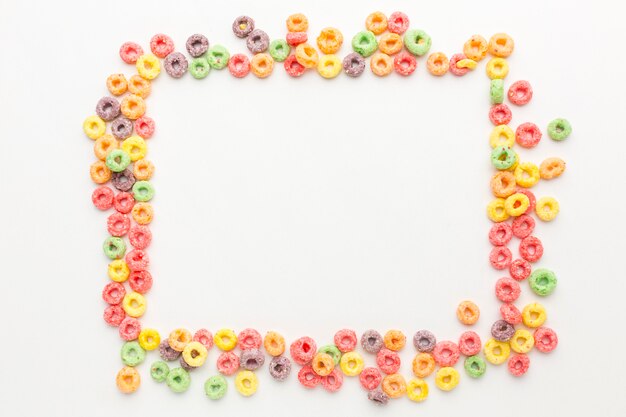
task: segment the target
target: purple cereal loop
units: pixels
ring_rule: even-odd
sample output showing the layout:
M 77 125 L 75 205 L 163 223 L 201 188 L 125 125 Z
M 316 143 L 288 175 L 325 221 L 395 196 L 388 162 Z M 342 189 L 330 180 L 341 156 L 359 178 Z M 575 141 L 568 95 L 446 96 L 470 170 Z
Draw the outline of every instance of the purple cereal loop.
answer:
M 256 349 L 248 349 L 241 352 L 240 363 L 240 367 L 247 370 L 253 371 L 261 367 L 265 363 L 265 358 L 263 354 L 260 350 Z
M 421 330 L 415 333 L 413 340 L 413 343 L 416 349 L 420 352 L 431 352 L 435 348 L 436 342 L 437 344 L 435 335 L 431 332 L 427 330 Z
M 388 403 L 389 399 L 388 395 L 383 392 L 381 388 L 376 388 L 376 389 L 369 391 L 367 396 L 369 400 L 373 402 L 378 405 L 385 405 Z
M 343 61 L 343 68 L 345 72 L 348 76 L 355 77 L 360 76 L 363 72 L 365 68 L 366 64 L 364 59 L 359 53 L 353 52 L 346 56 Z
M 116 172 L 112 173 L 111 181 L 113 186 L 117 189 L 121 191 L 127 191 L 132 188 L 136 181 L 133 172 L 130 168 L 126 168 L 126 169 L 120 172 Z
M 498 341 L 505 342 L 509 341 L 513 336 L 515 332 L 515 327 L 504 320 L 498 320 L 492 325 L 491 329 L 491 333 L 494 339 Z
M 178 52 L 172 52 L 166 56 L 164 62 L 164 66 L 166 73 L 174 78 L 179 78 L 183 76 L 187 71 L 188 67 L 188 62 L 186 58 L 182 53 Z
M 374 354 L 378 353 L 383 346 L 384 342 L 383 338 L 380 333 L 374 330 L 370 329 L 370 330 L 365 331 L 361 337 L 361 346 L 366 352 Z
M 119 116 L 121 108 L 120 104 L 115 98 L 106 96 L 101 98 L 98 102 L 96 106 L 96 113 L 102 120 L 106 121 L 110 121 L 114 119 Z
M 243 15 L 245 16 L 240 16 L 235 19 L 232 25 L 233 32 L 236 36 L 240 38 L 244 38 L 248 36 L 255 28 L 255 22 L 251 17 Z M 244 26 L 243 28 L 240 26 Z
M 159 345 L 159 353 L 161 358 L 165 361 L 173 361 L 177 359 L 178 359 L 181 354 L 181 352 L 179 352 L 171 348 L 167 339 L 164 339 Z
M 265 52 L 269 46 L 269 36 L 263 31 L 259 29 L 256 29 L 249 33 L 246 43 L 247 48 L 254 54 Z
M 186 48 L 188 52 L 191 56 L 195 58 L 199 57 L 204 54 L 208 50 L 209 46 L 209 41 L 204 35 L 200 34 L 194 34 L 189 37 L 186 42 Z
M 131 136 L 133 131 L 133 123 L 129 119 L 122 117 L 116 119 L 111 122 L 111 131 L 113 136 L 120 140 L 123 140 Z
M 282 381 L 286 379 L 289 375 L 291 371 L 291 361 L 287 357 L 283 356 L 276 356 L 278 357 L 273 357 L 269 364 L 269 372 L 272 377 L 278 381 Z

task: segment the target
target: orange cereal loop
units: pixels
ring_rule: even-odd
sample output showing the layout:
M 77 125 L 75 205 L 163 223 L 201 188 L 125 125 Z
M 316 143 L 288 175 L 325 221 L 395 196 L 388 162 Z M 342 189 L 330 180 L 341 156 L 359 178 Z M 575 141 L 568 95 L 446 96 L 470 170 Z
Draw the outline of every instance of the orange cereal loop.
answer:
M 94 153 L 97 158 L 101 160 L 105 160 L 107 155 L 110 151 L 119 147 L 119 143 L 111 134 L 106 134 L 96 140 L 94 144 Z
M 108 91 L 113 95 L 118 96 L 124 94 L 127 90 L 128 84 L 126 79 L 123 74 L 111 74 L 107 79 L 106 83 Z
M 128 85 L 128 89 L 131 93 L 139 96 L 144 99 L 148 97 L 151 92 L 151 82 L 148 80 L 136 74 L 129 79 Z
M 285 350 L 285 340 L 283 336 L 278 333 L 273 331 L 269 331 L 265 336 L 263 344 L 265 349 L 269 355 L 276 357 L 282 355 Z
M 446 55 L 440 52 L 430 54 L 428 58 L 427 63 L 427 68 L 430 73 L 436 76 L 442 76 L 448 71 L 449 67 L 449 61 Z
M 403 376 L 399 374 L 392 374 L 384 377 L 382 384 L 382 388 L 385 393 L 391 398 L 399 398 L 403 396 L 406 392 L 406 382 Z
M 490 183 L 491 189 L 495 197 L 505 198 L 515 193 L 517 186 L 513 173 L 506 171 L 498 171 L 492 178 Z
M 90 175 L 92 180 L 97 184 L 103 184 L 109 181 L 111 177 L 111 172 L 106 165 L 104 161 L 97 161 L 91 165 L 90 170 Z
M 337 29 L 330 27 L 323 29 L 317 39 L 317 44 L 321 52 L 325 54 L 333 54 L 337 52 L 341 47 L 343 42 L 343 36 L 341 32 Z
M 310 44 L 306 43 L 302 43 L 296 47 L 296 51 L 295 54 L 297 62 L 306 68 L 313 68 L 317 66 L 319 59 L 318 53 Z
M 467 325 L 471 325 L 475 324 L 478 320 L 480 316 L 480 311 L 477 305 L 471 301 L 462 301 L 457 308 L 456 314 L 460 322 Z
M 168 343 L 171 348 L 181 353 L 187 345 L 192 341 L 192 337 L 191 333 L 187 330 L 182 328 L 179 328 L 172 331 L 169 335 L 168 339 Z
M 286 22 L 288 31 L 291 32 L 306 32 L 308 29 L 308 19 L 304 14 L 298 13 L 292 15 L 288 17 Z
M 393 71 L 393 59 L 388 55 L 384 53 L 380 52 L 375 52 L 372 56 L 370 60 L 370 66 L 373 73 L 378 76 L 385 76 L 389 74 Z
M 145 159 L 142 159 L 135 162 L 133 169 L 133 174 L 137 180 L 146 181 L 144 180 L 149 180 L 152 176 L 154 172 L 154 165 L 149 161 Z
M 412 370 L 415 376 L 419 378 L 425 378 L 429 376 L 434 371 L 435 367 L 435 361 L 433 356 L 430 353 L 422 352 L 417 354 L 414 358 L 412 362 Z
M 150 203 L 143 202 L 139 202 L 134 205 L 131 212 L 132 216 L 136 223 L 143 225 L 149 224 L 153 218 L 153 209 Z
M 554 157 L 552 158 L 548 158 L 541 163 L 539 169 L 540 178 L 543 179 L 548 180 L 559 177 L 564 171 L 566 166 L 564 161 L 559 158 Z
M 129 394 L 135 392 L 139 388 L 141 380 L 139 374 L 136 369 L 132 367 L 126 366 L 120 370 L 117 374 L 116 379 L 116 384 L 118 388 L 122 393 Z
M 384 33 L 379 40 L 379 47 L 380 51 L 388 55 L 393 55 L 401 51 L 403 45 L 403 41 L 401 36 L 395 33 Z
M 399 351 L 404 347 L 406 342 L 406 338 L 404 334 L 399 330 L 389 330 L 384 337 L 384 344 L 387 349 L 394 351 Z
M 146 106 L 144 100 L 139 95 L 131 94 L 126 96 L 122 99 L 121 106 L 121 111 L 124 116 L 131 120 L 135 120 L 144 115 L 146 110 Z
M 464 44 L 463 51 L 467 58 L 478 62 L 483 59 L 486 55 L 488 46 L 487 42 L 482 36 L 478 35 L 474 35 Z
M 375 35 L 379 35 L 387 30 L 388 23 L 387 18 L 382 12 L 376 11 L 367 16 L 365 25 L 367 30 L 372 31 Z
M 335 364 L 332 356 L 327 353 L 319 352 L 314 357 L 312 361 L 312 367 L 314 371 L 317 375 L 323 376 L 327 376 L 334 370 Z
M 274 66 L 274 62 L 272 58 L 269 54 L 265 53 L 261 53 L 254 55 L 250 62 L 251 72 L 259 78 L 265 78 L 271 75 Z
M 503 33 L 497 33 L 492 36 L 489 41 L 488 48 L 488 52 L 493 55 L 499 57 L 507 57 L 511 55 L 514 49 L 514 42 L 512 38 L 507 34 Z

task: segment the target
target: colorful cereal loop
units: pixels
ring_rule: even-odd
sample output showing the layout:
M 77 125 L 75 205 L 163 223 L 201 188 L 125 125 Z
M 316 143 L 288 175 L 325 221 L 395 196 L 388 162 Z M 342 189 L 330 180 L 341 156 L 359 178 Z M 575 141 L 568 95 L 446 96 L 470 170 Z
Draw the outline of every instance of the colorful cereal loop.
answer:
M 362 356 L 358 353 L 353 351 L 345 353 L 341 358 L 340 363 L 340 367 L 343 373 L 347 376 L 358 376 L 364 368 L 364 362 Z
M 424 380 L 420 379 L 411 379 L 407 384 L 406 388 L 407 396 L 410 400 L 417 402 L 421 402 L 425 400 L 428 396 L 429 392 L 428 384 Z
M 542 197 L 537 201 L 535 209 L 537 215 L 541 220 L 546 222 L 554 220 L 558 214 L 560 210 L 559 204 L 557 200 L 551 197 Z
M 485 357 L 489 362 L 495 365 L 499 365 L 505 362 L 508 358 L 510 354 L 510 347 L 508 343 L 495 340 L 496 339 L 490 338 L 485 344 L 483 349 Z
M 441 367 L 437 372 L 435 378 L 435 383 L 438 388 L 444 391 L 450 391 L 458 385 L 459 381 L 459 374 L 454 368 L 450 367 Z

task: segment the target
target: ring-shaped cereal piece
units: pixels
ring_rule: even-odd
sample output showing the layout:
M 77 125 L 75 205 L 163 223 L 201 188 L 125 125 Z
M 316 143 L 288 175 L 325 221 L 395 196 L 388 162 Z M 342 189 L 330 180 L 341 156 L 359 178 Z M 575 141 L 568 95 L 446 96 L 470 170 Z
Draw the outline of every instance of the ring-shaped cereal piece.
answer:
M 145 99 L 150 95 L 151 91 L 151 82 L 148 80 L 138 75 L 134 75 L 129 78 L 128 84 L 128 91 L 133 94 L 137 95 Z
M 335 55 L 323 55 L 319 60 L 317 68 L 318 71 L 321 76 L 327 79 L 332 79 L 339 75 L 343 68 L 341 60 Z
M 107 304 L 112 305 L 116 305 L 120 304 L 126 294 L 125 289 L 123 285 L 117 282 L 111 282 L 104 286 L 102 293 L 102 298 Z
M 413 344 L 416 349 L 420 352 L 432 352 L 432 351 L 436 345 L 437 341 L 435 335 L 431 332 L 427 330 L 420 330 L 415 333 L 413 340 Z
M 140 56 L 137 60 L 136 64 L 136 68 L 139 75 L 147 80 L 151 80 L 156 78 L 160 73 L 160 63 L 157 57 L 153 55 L 149 54 L 145 54 Z
M 548 158 L 541 162 L 539 168 L 539 172 L 541 179 L 550 180 L 558 177 L 564 172 L 566 165 L 564 161 L 559 158 L 554 157 L 552 158 Z
M 133 195 L 134 199 L 139 202 L 145 202 L 149 201 L 153 198 L 154 194 L 154 189 L 150 182 L 146 181 L 136 181 L 132 187 Z
M 272 358 L 269 364 L 269 372 L 271 376 L 275 379 L 279 381 L 283 381 L 290 375 L 291 369 L 291 361 L 287 357 L 283 356 L 276 356 Z
M 375 330 L 371 329 L 364 332 L 361 338 L 360 342 L 362 347 L 366 352 L 376 354 L 384 345 L 383 337 Z
M 392 33 L 401 35 L 407 30 L 410 24 L 410 20 L 406 14 L 402 12 L 396 11 L 391 14 L 388 19 L 388 31 Z
M 312 359 L 312 368 L 317 375 L 322 376 L 326 376 L 331 374 L 335 367 L 335 363 L 333 357 L 326 353 L 322 352 L 318 352 Z
M 321 381 L 321 377 L 315 373 L 310 365 L 304 365 L 298 373 L 298 380 L 304 387 L 309 388 L 313 388 L 317 386 Z
M 541 131 L 538 126 L 533 123 L 523 123 L 517 127 L 515 135 L 515 139 L 518 144 L 523 147 L 528 148 L 532 148 L 536 146 L 540 141 L 542 137 Z
M 216 366 L 219 372 L 224 375 L 228 376 L 232 375 L 239 369 L 240 365 L 240 361 L 238 356 L 234 352 L 231 351 L 227 352 L 222 352 L 218 357 L 216 362 Z
M 517 154 L 509 147 L 503 146 L 499 146 L 494 148 L 491 154 L 491 161 L 495 168 L 499 170 L 507 170 L 511 168 L 516 164 L 517 160 Z
M 377 52 L 372 55 L 370 62 L 370 67 L 373 73 L 378 76 L 387 76 L 392 72 L 394 67 L 392 58 L 388 55 L 381 52 Z
M 166 378 L 166 384 L 172 391 L 176 393 L 180 393 L 184 392 L 189 388 L 191 381 L 188 371 L 179 367 L 171 369 Z
M 362 357 L 358 352 L 352 351 L 353 352 L 348 352 L 342 355 L 340 362 L 340 367 L 343 373 L 347 376 L 355 376 L 359 375 L 362 371 L 364 367 L 364 362 Z
M 161 341 L 160 335 L 157 330 L 153 329 L 145 328 L 147 329 L 142 329 L 138 337 L 138 340 L 140 347 L 147 351 L 151 351 L 158 348 Z
M 279 356 L 283 354 L 285 350 L 285 341 L 284 337 L 280 334 L 274 331 L 270 331 L 266 333 L 263 341 L 263 345 L 265 349 L 270 355 L 275 357 Z
M 133 174 L 137 180 L 143 181 L 150 180 L 154 172 L 154 165 L 150 161 L 143 159 L 135 162 L 133 166 Z
M 238 346 L 241 350 L 258 349 L 260 348 L 262 343 L 262 339 L 260 334 L 256 329 L 248 328 L 241 331 L 237 337 L 238 341 Z
M 506 147 L 510 148 L 515 145 L 516 136 L 512 129 L 506 125 L 498 125 L 493 128 L 490 134 L 489 138 L 490 146 L 493 148 L 502 147 Z
M 473 378 L 478 378 L 485 374 L 486 368 L 486 362 L 480 357 L 475 355 L 467 358 L 464 362 L 464 368 L 469 376 Z
M 514 175 L 516 180 L 517 185 L 521 187 L 528 188 L 533 187 L 540 179 L 539 169 L 534 163 L 528 162 L 523 162 L 518 164 L 514 171 Z
M 365 24 L 367 30 L 370 31 L 376 35 L 379 35 L 386 31 L 388 26 L 388 21 L 386 16 L 380 11 L 376 11 L 367 16 Z
M 507 277 L 502 277 L 496 281 L 495 290 L 496 297 L 501 301 L 505 303 L 511 303 L 517 300 L 521 293 L 521 289 L 519 283 L 515 280 L 511 278 Z
M 463 52 L 467 58 L 473 60 L 477 62 L 481 60 L 486 56 L 488 47 L 488 43 L 482 36 L 478 35 L 473 35 L 469 40 L 464 43 Z
M 490 220 L 494 222 L 501 222 L 505 221 L 510 217 L 506 211 L 505 204 L 505 200 L 501 198 L 496 198 L 490 202 L 487 206 L 487 215 Z
M 354 51 L 358 53 L 363 57 L 368 57 L 372 55 L 378 48 L 378 42 L 373 32 L 369 31 L 361 31 L 356 34 L 352 39 L 351 45 Z
M 542 326 L 545 322 L 547 318 L 547 314 L 545 308 L 541 304 L 537 303 L 532 303 L 525 306 L 522 311 L 522 320 L 525 326 L 532 328 L 536 328 Z
M 518 281 L 521 281 L 525 279 L 530 275 L 531 271 L 531 266 L 529 262 L 523 259 L 517 259 L 512 261 L 509 267 L 509 271 L 511 275 L 511 277 Z
M 491 104 L 502 104 L 504 99 L 504 83 L 502 79 L 493 79 L 490 83 L 490 100 Z
M 436 52 L 429 55 L 427 62 L 427 68 L 429 72 L 433 75 L 437 76 L 441 76 L 448 72 L 449 66 L 449 61 L 447 57 L 444 53 Z
M 535 209 L 537 216 L 543 221 L 552 221 L 558 214 L 560 210 L 559 204 L 557 200 L 551 197 L 542 197 L 537 201 Z
M 457 67 L 460 68 L 466 68 L 472 70 L 476 68 L 477 66 L 477 62 L 473 60 L 466 58 L 458 61 L 457 62 Z
M 566 139 L 570 135 L 572 131 L 572 127 L 570 123 L 566 119 L 558 118 L 551 121 L 548 125 L 547 131 L 550 138 L 556 141 L 561 141 Z
M 534 338 L 532 334 L 528 330 L 524 329 L 518 329 L 514 334 L 510 341 L 510 345 L 512 350 L 517 353 L 528 353 L 534 346 Z
M 505 58 L 511 55 L 514 49 L 514 41 L 508 34 L 504 33 L 496 33 L 490 38 L 488 46 L 488 52 L 493 55 L 497 57 L 501 57 Z
M 377 368 L 373 367 L 368 367 L 363 369 L 363 370 L 359 376 L 359 380 L 362 387 L 368 391 L 375 389 L 379 386 L 382 380 L 382 374 Z
M 130 274 L 130 270 L 127 265 L 123 259 L 117 259 L 108 264 L 108 276 L 112 281 L 121 283 L 126 281 Z
M 431 353 L 423 352 L 419 352 L 414 358 L 412 362 L 412 370 L 414 375 L 419 378 L 425 378 L 429 376 L 434 371 L 435 367 L 435 362 L 434 358 Z
M 108 169 L 115 173 L 123 172 L 127 168 L 131 162 L 130 154 L 121 149 L 113 149 L 107 156 L 105 160 L 106 165 Z
M 305 15 L 301 13 L 297 13 L 289 16 L 286 21 L 287 29 L 290 32 L 306 32 L 308 29 L 308 20 Z
M 502 319 L 511 324 L 514 325 L 522 323 L 522 317 L 521 313 L 518 308 L 514 305 L 510 303 L 506 303 L 501 305 L 500 312 Z
M 246 76 L 250 71 L 251 66 L 250 65 L 250 60 L 246 55 L 242 54 L 234 54 L 228 62 L 228 68 L 230 73 L 237 78 L 242 78 Z
M 227 352 L 233 350 L 237 345 L 238 341 L 236 333 L 231 329 L 226 328 L 222 328 L 215 333 L 214 338 L 214 344 L 221 350 Z
M 510 347 L 508 343 L 495 340 L 496 339 L 490 338 L 485 344 L 483 350 L 486 360 L 491 363 L 495 365 L 499 365 L 505 362 L 508 358 L 510 354 Z
M 224 46 L 220 45 L 215 45 L 210 48 L 205 56 L 206 60 L 211 68 L 215 69 L 220 70 L 226 67 L 230 58 L 230 54 L 228 50 Z
M 126 42 L 122 44 L 119 50 L 119 54 L 121 58 L 125 63 L 129 64 L 133 64 L 137 61 L 140 56 L 144 54 L 143 48 L 138 44 L 134 42 Z
M 492 106 L 489 112 L 489 118 L 492 123 L 497 126 L 500 125 L 505 125 L 509 124 L 512 118 L 512 113 L 509 107 L 506 104 L 503 103 Z
M 441 367 L 437 372 L 435 378 L 435 383 L 438 388 L 444 391 L 450 391 L 458 385 L 459 381 L 459 374 L 454 368 L 450 367 Z
M 317 348 L 315 341 L 309 337 L 305 336 L 298 339 L 291 343 L 290 348 L 290 354 L 293 359 L 297 364 L 301 365 L 305 365 L 309 363 L 315 355 Z
M 218 400 L 222 398 L 226 395 L 228 388 L 227 382 L 225 378 L 221 375 L 216 375 L 209 378 L 205 381 L 204 387 L 204 391 L 207 397 L 213 400 Z
M 291 48 L 289 44 L 283 39 L 276 39 L 271 41 L 269 47 L 269 53 L 275 62 L 284 62 L 290 54 Z
M 127 137 L 131 136 L 133 129 L 133 122 L 128 119 L 124 117 L 120 117 L 111 122 L 111 132 L 114 137 L 120 140 L 126 139 Z
M 342 355 L 342 353 L 334 344 L 330 344 L 328 345 L 322 346 L 318 351 L 318 353 L 325 353 L 329 355 L 333 358 L 335 365 L 339 365 L 340 360 Z
M 558 338 L 556 333 L 552 329 L 545 327 L 539 327 L 534 333 L 535 346 L 540 352 L 544 353 L 548 353 L 552 351 L 557 347 L 558 343 Z
M 419 56 L 423 56 L 429 51 L 432 44 L 432 39 L 425 31 L 417 29 L 411 29 L 406 32 L 404 36 L 404 43 L 405 47 L 408 51 L 414 55 Z
M 461 353 L 466 356 L 470 356 L 477 355 L 481 351 L 482 347 L 482 342 L 479 335 L 475 332 L 471 331 L 466 331 L 460 335 L 458 346 Z
M 450 367 L 455 365 L 458 361 L 460 354 L 459 348 L 456 343 L 449 341 L 442 341 L 437 343 L 432 353 L 436 363 L 442 367 Z
M 343 329 L 336 332 L 333 339 L 334 343 L 338 350 L 345 353 L 346 352 L 352 351 L 356 348 L 358 340 L 356 334 L 353 330 L 347 329 Z
M 510 373 L 514 376 L 518 377 L 524 375 L 528 370 L 530 364 L 530 360 L 527 355 L 523 354 L 516 354 L 511 356 L 508 362 L 507 366 Z
M 395 351 L 399 351 L 405 347 L 406 341 L 406 337 L 401 330 L 393 330 L 393 329 L 386 332 L 383 339 L 385 347 L 390 350 Z
M 143 295 L 133 291 L 125 295 L 122 303 L 122 307 L 128 316 L 136 318 L 141 317 L 145 313 L 146 307 L 146 301 Z
M 387 374 L 393 374 L 398 372 L 401 365 L 401 361 L 400 357 L 397 352 L 390 350 L 386 348 L 382 348 L 377 354 L 376 360 L 377 364 L 381 371 Z
M 460 302 L 457 308 L 456 313 L 458 320 L 462 323 L 467 325 L 471 325 L 475 324 L 478 320 L 480 316 L 480 312 L 479 308 L 476 304 L 468 300 Z
M 407 76 L 412 74 L 415 70 L 417 66 L 417 61 L 415 57 L 411 54 L 403 50 L 394 57 L 394 70 L 399 74 L 403 76 Z
M 169 366 L 166 362 L 162 361 L 156 361 L 151 365 L 150 370 L 150 374 L 153 380 L 160 383 L 165 381 L 170 370 Z
M 141 329 L 141 323 L 135 318 L 129 317 L 125 317 L 119 325 L 118 331 L 120 336 L 123 340 L 128 341 L 137 339 L 140 333 Z
M 112 97 L 106 96 L 100 99 L 97 104 L 95 109 L 97 116 L 106 122 L 110 122 L 119 116 L 120 112 L 120 104 L 117 99 Z
M 108 134 L 104 134 L 104 135 L 97 139 L 94 144 L 94 153 L 97 158 L 101 160 L 105 160 L 110 151 L 119 147 L 119 143 L 113 136 Z
M 501 342 L 509 342 L 515 333 L 515 329 L 513 325 L 504 320 L 498 320 L 494 322 L 491 328 L 491 334 L 494 339 Z
M 492 178 L 490 182 L 491 189 L 494 196 L 501 198 L 506 198 L 515 193 L 516 189 L 516 184 L 514 175 L 510 172 L 506 171 L 498 171 Z
M 149 224 L 153 218 L 153 209 L 150 203 L 140 202 L 131 206 L 132 210 L 131 214 L 133 218 L 138 224 L 143 225 Z M 132 195 L 126 192 L 125 195 L 129 195 L 132 199 Z M 132 201 L 134 202 L 134 198 Z
M 288 45 L 292 47 L 296 47 L 300 44 L 305 43 L 308 41 L 308 37 L 307 33 L 303 32 L 290 32 L 286 35 L 285 39 Z
M 174 51 L 174 44 L 172 39 L 168 36 L 164 34 L 155 34 L 151 39 L 150 44 L 150 48 L 153 54 L 160 58 L 164 58 L 168 55 Z
M 117 373 L 116 380 L 116 384 L 118 388 L 122 393 L 129 394 L 135 392 L 139 388 L 141 380 L 138 371 L 134 368 L 129 366 L 125 366 Z
M 527 104 L 532 98 L 533 94 L 533 89 L 528 81 L 521 80 L 515 82 L 509 87 L 508 94 L 508 98 L 510 102 L 519 106 Z
M 291 55 L 284 61 L 283 65 L 287 74 L 293 77 L 300 77 L 306 70 L 306 68 L 300 64 L 297 60 L 295 55 Z
M 146 355 L 145 350 L 141 347 L 137 341 L 128 341 L 122 346 L 121 353 L 121 358 L 123 363 L 128 366 L 136 366 L 142 363 L 145 359 Z
M 209 46 L 209 42 L 205 35 L 199 34 L 192 34 L 186 41 L 185 46 L 187 51 L 192 58 L 196 58 L 201 56 L 205 54 Z
M 103 244 L 103 250 L 106 256 L 110 259 L 119 259 L 123 257 L 126 251 L 126 245 L 123 239 L 116 237 L 108 237 Z
M 335 392 L 339 390 L 343 384 L 343 374 L 336 368 L 331 371 L 329 375 L 321 377 L 320 381 L 322 386 L 326 391 L 331 392 Z
M 380 51 L 388 55 L 393 55 L 401 51 L 403 46 L 403 42 L 402 38 L 399 34 L 395 33 L 384 33 L 380 38 L 378 42 L 379 47 Z
M 147 152 L 147 144 L 142 137 L 134 135 L 124 140 L 121 144 L 121 149 L 125 151 L 129 155 L 132 162 L 134 162 L 144 158 Z
M 109 91 L 112 95 L 117 96 L 124 94 L 127 90 L 128 86 L 128 82 L 123 74 L 111 74 L 107 79 L 106 84 Z
M 205 362 L 207 358 L 208 354 L 207 348 L 201 343 L 193 340 L 187 344 L 183 350 L 182 355 L 183 358 L 188 365 L 195 368 L 202 366 Z
M 399 398 L 403 396 L 406 392 L 406 383 L 405 379 L 402 375 L 395 373 L 397 374 L 393 374 L 385 376 L 382 381 L 382 388 L 383 392 L 389 396 L 389 398 Z
M 320 34 L 317 38 L 317 43 L 318 47 L 322 53 L 327 54 L 335 54 L 341 47 L 343 43 L 343 37 L 342 33 L 338 29 L 330 27 L 322 29 Z
M 456 53 L 452 55 L 449 60 L 449 70 L 453 75 L 458 76 L 462 76 L 466 74 L 470 71 L 470 68 L 463 66 L 464 67 L 459 66 L 459 62 L 467 60 L 467 57 L 463 54 Z
M 506 198 L 505 203 L 505 209 L 509 215 L 513 217 L 517 217 L 523 215 L 527 210 L 530 205 L 529 197 L 524 194 L 520 193 L 515 193 Z
M 429 391 L 428 390 L 428 385 L 425 380 L 419 379 L 411 379 L 407 384 L 406 389 L 407 397 L 411 400 L 417 402 L 421 402 L 425 400 L 428 396 Z
M 123 115 L 127 118 L 131 120 L 135 120 L 139 118 L 145 114 L 146 109 L 146 105 L 143 99 L 139 96 L 134 94 L 130 94 L 123 97 L 121 104 L 121 111 Z
M 83 130 L 87 136 L 91 139 L 95 140 L 101 137 L 105 134 L 106 129 L 106 125 L 103 119 L 95 115 L 87 117 L 83 123 Z
M 504 79 L 508 75 L 509 71 L 509 66 L 507 61 L 503 58 L 493 58 L 488 61 L 486 68 L 486 72 L 489 79 Z
M 260 29 L 254 29 L 248 36 L 246 40 L 246 45 L 249 50 L 252 54 L 256 54 L 261 53 L 267 51 L 270 42 L 269 37 L 266 32 Z
M 537 269 L 530 274 L 529 283 L 531 288 L 534 293 L 541 296 L 546 296 L 551 294 L 555 290 L 557 283 L 557 279 L 556 275 L 553 271 L 546 269 Z
M 110 187 L 106 186 L 98 186 L 92 193 L 92 202 L 97 209 L 105 211 L 109 209 L 113 206 L 114 192 Z
M 110 215 L 107 219 L 107 231 L 113 236 L 117 237 L 121 237 L 127 234 L 130 228 L 130 219 L 125 215 L 117 212 Z
M 512 228 L 512 232 L 515 237 L 522 239 L 528 237 L 533 231 L 535 227 L 535 221 L 530 215 L 524 214 L 513 220 Z
M 189 69 L 189 73 L 196 79 L 201 79 L 205 78 L 209 74 L 211 67 L 205 57 L 201 56 L 202 57 L 195 58 L 190 62 Z
M 297 62 L 299 63 L 304 67 L 309 69 L 317 66 L 319 60 L 319 56 L 317 51 L 313 47 L 307 43 L 302 43 L 296 47 L 296 51 L 295 54 Z
M 542 258 L 543 252 L 543 246 L 541 240 L 534 236 L 529 236 L 521 240 L 519 247 L 519 252 L 521 257 L 525 260 L 529 262 L 535 262 Z
M 168 343 L 170 347 L 174 350 L 178 352 L 182 352 L 187 344 L 192 341 L 192 337 L 191 333 L 187 330 L 183 328 L 177 328 L 170 333 L 168 337 Z

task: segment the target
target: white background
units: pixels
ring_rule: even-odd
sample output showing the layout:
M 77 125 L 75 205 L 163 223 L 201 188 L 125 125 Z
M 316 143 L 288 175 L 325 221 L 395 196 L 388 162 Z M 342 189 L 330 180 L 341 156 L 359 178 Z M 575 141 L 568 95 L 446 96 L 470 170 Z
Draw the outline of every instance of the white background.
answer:
M 624 395 L 624 213 L 626 178 L 624 171 L 624 55 L 618 2 L 468 2 L 276 1 L 28 2 L 0 0 L 0 30 L 3 58 L 0 67 L 0 259 L 3 368 L 0 372 L 0 414 L 4 416 L 219 415 L 423 415 L 594 415 L 615 416 L 626 414 Z M 504 367 L 490 367 L 482 380 L 469 380 L 458 363 L 462 383 L 451 393 L 442 393 L 430 376 L 431 396 L 422 405 L 396 399 L 385 410 L 372 406 L 355 378 L 347 378 L 339 394 L 304 390 L 293 376 L 281 385 L 261 371 L 258 394 L 243 400 L 229 379 L 229 395 L 214 403 L 201 392 L 204 380 L 215 371 L 216 349 L 210 351 L 209 365 L 193 373 L 190 390 L 179 396 L 150 380 L 147 370 L 155 352 L 139 367 L 144 382 L 135 396 L 118 393 L 113 380 L 120 365 L 118 332 L 103 323 L 100 290 L 106 283 L 106 260 L 101 251 L 107 216 L 91 207 L 89 174 L 93 143 L 82 134 L 81 124 L 106 92 L 105 77 L 115 72 L 133 73 L 116 54 L 123 41 L 135 40 L 148 49 L 149 38 L 158 31 L 171 35 L 180 51 L 188 35 L 198 32 L 236 52 L 245 52 L 244 42 L 233 36 L 229 25 L 236 16 L 248 13 L 272 38 L 285 36 L 284 18 L 299 10 L 309 15 L 311 39 L 326 25 L 341 28 L 346 39 L 340 55 L 350 52 L 349 42 L 372 10 L 402 11 L 433 37 L 433 50 L 454 54 L 473 33 L 509 32 L 517 41 L 507 82 L 528 78 L 536 91 L 528 107 L 514 107 L 513 126 L 531 120 L 543 128 L 555 117 L 568 117 L 575 131 L 567 141 L 555 144 L 546 135 L 539 146 L 521 157 L 537 163 L 552 155 L 568 160 L 564 177 L 535 187 L 536 194 L 556 196 L 563 209 L 556 222 L 537 225 L 546 249 L 539 265 L 557 271 L 558 291 L 543 301 L 548 310 L 548 323 L 559 333 L 560 347 L 550 355 L 531 352 L 531 370 L 522 380 L 511 377 Z M 415 74 L 406 80 L 394 74 L 381 80 L 368 72 L 357 81 L 343 76 L 328 82 L 312 71 L 298 80 L 289 79 L 279 64 L 270 79 L 235 79 L 226 72 L 213 71 L 202 82 L 187 76 L 175 82 L 164 73 L 154 83 L 147 110 L 157 123 L 157 133 L 149 142 L 149 158 L 156 164 L 154 240 L 150 252 L 155 280 L 143 322 L 165 334 L 174 327 L 278 330 L 290 339 L 308 334 L 324 345 L 338 328 L 402 329 L 410 336 L 421 327 L 433 330 L 439 338 L 455 340 L 463 329 L 454 316 L 458 301 L 472 298 L 483 311 L 476 329 L 486 340 L 490 324 L 498 317 L 493 285 L 501 274 L 489 268 L 485 205 L 489 199 L 488 84 L 483 65 L 463 78 L 429 76 L 422 58 Z M 411 344 L 402 352 L 404 376 L 410 376 Z M 536 299 L 524 283 L 521 305 Z

